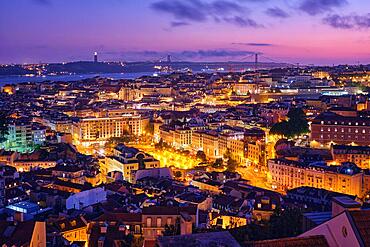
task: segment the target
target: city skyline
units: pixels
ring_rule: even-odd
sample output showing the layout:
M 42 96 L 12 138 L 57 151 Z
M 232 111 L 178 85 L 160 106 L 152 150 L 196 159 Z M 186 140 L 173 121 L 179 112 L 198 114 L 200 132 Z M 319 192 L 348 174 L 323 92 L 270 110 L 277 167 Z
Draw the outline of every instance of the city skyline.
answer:
M 99 59 L 106 61 L 137 61 L 158 59 L 169 53 L 180 60 L 193 61 L 241 61 L 250 54 L 259 53 L 280 62 L 326 65 L 345 63 L 352 64 L 370 62 L 370 36 L 368 32 L 370 25 L 370 3 L 363 0 L 350 1 L 344 0 L 325 0 L 321 1 L 305 0 L 287 1 L 257 0 L 191 0 L 187 1 L 171 0 L 144 0 L 132 1 L 110 0 L 105 1 L 93 0 L 60 1 L 50 0 L 25 0 L 13 1 L 5 0 L 0 3 L 0 40 L 0 63 L 62 62 L 66 61 L 91 60 L 94 51 L 99 52 Z

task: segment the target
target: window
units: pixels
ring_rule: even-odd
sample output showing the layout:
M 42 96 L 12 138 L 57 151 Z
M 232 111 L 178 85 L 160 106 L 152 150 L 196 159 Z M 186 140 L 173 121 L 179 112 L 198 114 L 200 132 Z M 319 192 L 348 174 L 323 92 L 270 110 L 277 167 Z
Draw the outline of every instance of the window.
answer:
M 151 227 L 152 223 L 152 220 L 149 216 L 146 220 L 146 223 L 147 227 Z
M 169 217 L 168 216 L 166 224 L 168 225 L 172 225 L 172 219 L 173 218 Z
M 140 225 L 135 225 L 135 234 L 140 234 Z
M 156 220 L 157 226 L 157 227 L 161 227 L 162 223 L 162 219 L 159 217 L 157 217 L 157 222 Z

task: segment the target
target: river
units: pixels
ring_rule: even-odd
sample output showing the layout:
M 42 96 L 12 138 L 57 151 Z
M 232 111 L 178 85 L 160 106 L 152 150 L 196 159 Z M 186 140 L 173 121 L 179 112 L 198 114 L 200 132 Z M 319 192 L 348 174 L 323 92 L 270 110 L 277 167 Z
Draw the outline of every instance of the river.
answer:
M 153 72 L 140 72 L 138 73 L 112 73 L 90 74 L 84 74 L 62 75 L 57 75 L 39 76 L 35 76 L 31 77 L 27 76 L 0 76 L 0 86 L 2 86 L 8 84 L 13 84 L 25 82 L 33 82 L 56 81 L 76 81 L 84 79 L 91 78 L 98 76 L 107 78 L 118 79 L 134 79 L 142 76 L 149 75 L 153 75 Z

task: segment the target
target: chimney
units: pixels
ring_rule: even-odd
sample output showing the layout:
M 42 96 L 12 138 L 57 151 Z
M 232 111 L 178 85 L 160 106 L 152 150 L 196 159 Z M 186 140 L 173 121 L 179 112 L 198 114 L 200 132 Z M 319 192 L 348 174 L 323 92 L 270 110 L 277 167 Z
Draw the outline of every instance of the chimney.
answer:
M 333 197 L 332 200 L 332 217 L 334 217 L 337 215 L 338 215 L 344 211 L 350 211 L 359 210 L 362 204 L 354 200 L 349 197 L 345 196 L 341 196 L 339 197 Z

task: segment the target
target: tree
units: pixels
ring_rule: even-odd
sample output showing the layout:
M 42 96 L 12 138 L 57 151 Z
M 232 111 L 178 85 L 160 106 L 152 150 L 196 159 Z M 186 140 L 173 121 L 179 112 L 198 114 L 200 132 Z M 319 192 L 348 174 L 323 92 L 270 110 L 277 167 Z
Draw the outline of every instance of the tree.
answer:
M 275 210 L 268 223 L 269 227 L 270 236 L 273 238 L 278 238 L 291 237 L 299 235 L 302 231 L 302 211 L 297 208 L 288 208 L 283 211 L 282 209 L 278 207 Z
M 233 236 L 239 243 L 243 243 L 246 241 L 254 241 L 270 239 L 275 239 L 287 237 L 293 237 L 301 234 L 302 220 L 302 210 L 295 208 L 290 208 L 283 210 L 280 208 L 276 208 L 269 221 L 262 224 L 258 224 L 253 222 L 249 225 L 231 229 L 229 231 Z
M 238 162 L 235 160 L 231 158 L 227 161 L 227 171 L 234 172 L 235 172 L 237 167 L 238 167 Z
M 8 113 L 4 111 L 0 112 L 0 143 L 6 141 L 6 136 L 8 133 Z
M 216 159 L 214 163 L 213 162 L 212 167 L 217 168 L 219 168 L 223 166 L 223 159 L 221 158 L 217 158 L 219 159 Z
M 273 134 L 281 135 L 285 136 L 289 138 L 309 132 L 309 128 L 304 111 L 300 108 L 291 108 L 288 113 L 287 115 L 288 119 L 288 121 L 284 121 L 277 123 L 270 128 L 270 133 Z
M 132 243 L 131 242 L 131 247 L 142 247 L 144 243 L 144 239 L 141 235 L 140 237 L 134 237 Z
M 154 124 L 153 122 L 149 122 L 145 127 L 145 132 L 151 135 L 154 135 Z
M 207 160 L 207 159 L 206 155 L 203 151 L 199 150 L 196 155 L 197 159 L 199 159 L 203 162 L 206 162 Z
M 177 217 L 174 225 L 170 225 L 166 224 L 164 228 L 163 235 L 164 236 L 169 236 L 180 235 L 181 231 L 180 224 L 180 219 L 178 216 L 178 219 Z
M 233 158 L 229 149 L 227 149 L 226 153 L 224 155 L 224 159 L 228 160 L 227 161 L 226 164 L 227 162 L 227 171 L 234 172 L 235 172 L 236 169 L 238 165 L 238 162 Z
M 174 175 L 176 178 L 181 178 L 182 176 L 182 175 L 181 171 L 176 171 L 175 170 Z

